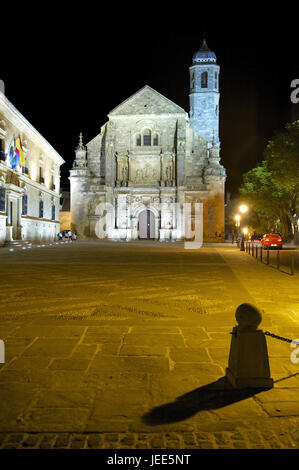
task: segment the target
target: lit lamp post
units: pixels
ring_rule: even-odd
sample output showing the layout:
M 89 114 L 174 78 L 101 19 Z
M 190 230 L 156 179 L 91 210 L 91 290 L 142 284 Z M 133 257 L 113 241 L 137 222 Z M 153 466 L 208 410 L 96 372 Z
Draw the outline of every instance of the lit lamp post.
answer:
M 235 224 L 237 228 L 237 241 L 239 247 L 239 241 L 240 235 L 239 230 L 240 232 L 240 220 L 241 218 L 239 214 L 238 213 L 235 217 L 236 224 L 235 222 Z
M 244 235 L 246 235 L 248 231 L 248 229 L 245 233 L 245 227 L 242 231 L 241 247 L 240 249 L 241 251 L 245 251 L 244 242 Z M 240 212 L 243 214 L 245 214 L 246 213 L 248 209 L 247 205 L 243 204 L 239 207 Z

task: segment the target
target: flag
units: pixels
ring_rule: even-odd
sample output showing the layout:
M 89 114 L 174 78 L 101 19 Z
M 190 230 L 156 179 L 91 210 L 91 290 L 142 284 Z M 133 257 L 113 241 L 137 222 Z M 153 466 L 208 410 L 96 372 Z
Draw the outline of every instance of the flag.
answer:
M 21 167 L 25 166 L 26 162 L 22 147 L 21 139 L 20 136 L 17 138 L 15 152 L 16 152 L 17 164 Z
M 15 150 L 15 139 L 13 138 L 10 145 L 9 155 L 9 159 L 11 167 L 11 168 L 15 168 L 17 165 L 16 155 Z

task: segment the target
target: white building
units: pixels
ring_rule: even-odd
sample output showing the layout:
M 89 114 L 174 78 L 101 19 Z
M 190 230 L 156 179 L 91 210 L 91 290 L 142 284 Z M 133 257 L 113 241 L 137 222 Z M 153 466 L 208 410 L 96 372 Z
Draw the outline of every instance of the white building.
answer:
M 8 244 L 17 241 L 31 241 L 35 242 L 55 240 L 60 229 L 59 218 L 60 166 L 65 162 L 62 158 L 54 149 L 9 101 L 1 91 L 0 93 L 0 221 L 0 245 Z M 11 164 L 10 151 L 18 138 L 20 138 L 25 159 L 22 166 L 15 166 Z
M 190 69 L 190 116 L 180 107 L 150 87 L 145 86 L 110 112 L 107 123 L 102 126 L 101 131 L 85 148 L 81 135 L 73 167 L 70 172 L 71 194 L 71 218 L 72 230 L 77 232 L 80 238 L 136 239 L 141 238 L 151 238 L 162 241 L 188 239 L 198 221 L 204 240 L 223 240 L 224 230 L 224 184 L 226 176 L 224 167 L 220 164 L 219 119 L 219 69 L 214 52 L 210 51 L 204 40 L 202 47 L 193 57 L 193 63 Z M 197 212 L 197 206 L 202 208 Z

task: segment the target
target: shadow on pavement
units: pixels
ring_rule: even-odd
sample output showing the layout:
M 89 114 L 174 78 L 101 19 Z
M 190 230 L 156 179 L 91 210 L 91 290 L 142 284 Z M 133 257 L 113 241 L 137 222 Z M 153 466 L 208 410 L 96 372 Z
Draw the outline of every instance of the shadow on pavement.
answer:
M 251 397 L 263 391 L 268 390 L 268 388 L 233 389 L 224 376 L 217 381 L 196 389 L 177 398 L 174 402 L 156 407 L 151 410 L 142 417 L 142 423 L 152 426 L 180 421 L 187 419 L 201 411 L 206 410 L 211 410 L 221 408 Z

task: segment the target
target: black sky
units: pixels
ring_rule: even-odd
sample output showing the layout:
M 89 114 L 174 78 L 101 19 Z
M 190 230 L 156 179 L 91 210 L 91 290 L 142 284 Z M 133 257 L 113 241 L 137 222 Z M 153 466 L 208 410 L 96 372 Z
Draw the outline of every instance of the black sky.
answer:
M 100 132 L 100 128 L 107 120 L 107 113 L 146 84 L 152 87 L 189 112 L 189 69 L 193 53 L 200 48 L 204 34 L 211 49 L 216 53 L 220 71 L 220 131 L 222 164 L 227 168 L 227 189 L 234 197 L 242 180 L 242 175 L 262 159 L 263 148 L 276 130 L 292 120 L 299 119 L 299 102 L 296 106 L 290 102 L 290 82 L 299 76 L 299 19 L 297 7 L 275 9 L 275 4 L 262 13 L 251 3 L 237 10 L 233 8 L 220 11 L 211 3 L 205 14 L 190 4 L 161 11 L 161 5 L 137 4 L 119 9 L 119 3 L 104 8 L 102 3 L 87 3 L 79 8 L 74 4 L 62 10 L 63 3 L 46 3 L 38 10 L 28 4 L 17 15 L 21 20 L 22 34 L 12 34 L 9 12 L 2 18 L 2 36 L 5 46 L 2 50 L 0 77 L 5 83 L 6 96 L 14 105 L 51 144 L 67 162 L 61 167 L 63 187 L 68 185 L 68 177 L 79 135 L 82 130 L 85 144 Z

